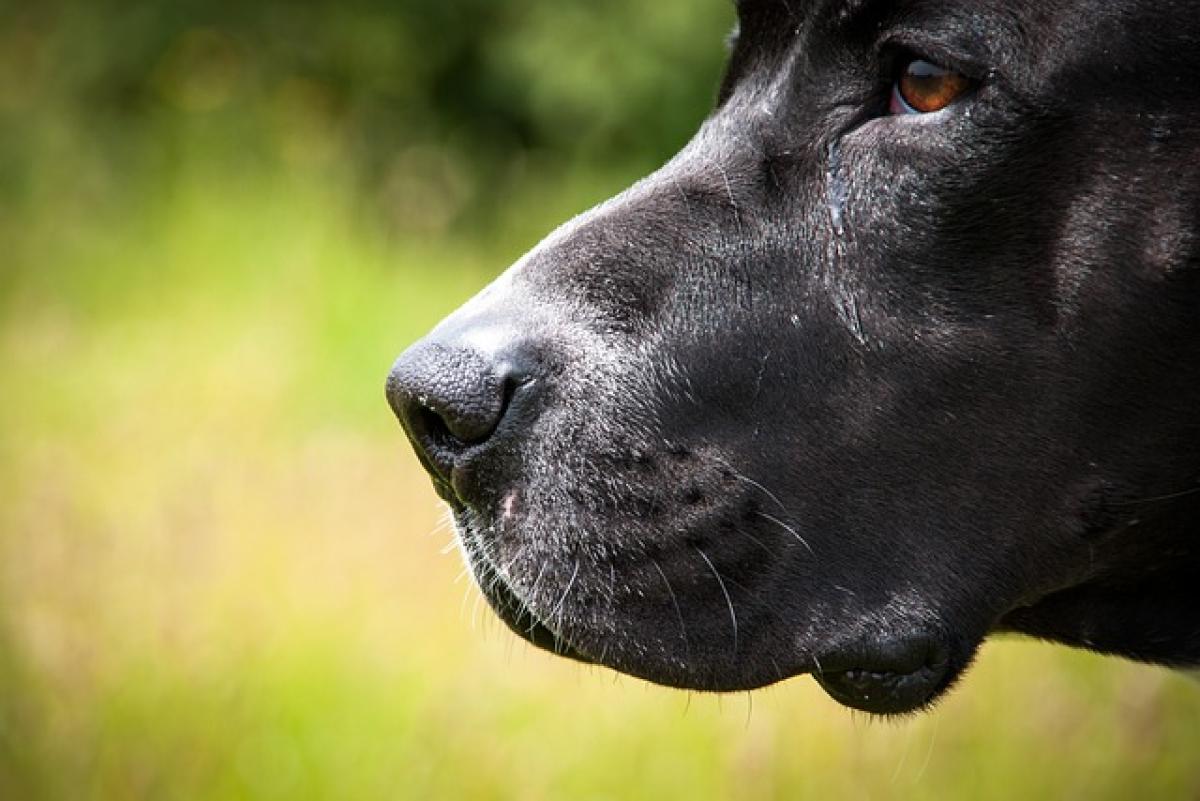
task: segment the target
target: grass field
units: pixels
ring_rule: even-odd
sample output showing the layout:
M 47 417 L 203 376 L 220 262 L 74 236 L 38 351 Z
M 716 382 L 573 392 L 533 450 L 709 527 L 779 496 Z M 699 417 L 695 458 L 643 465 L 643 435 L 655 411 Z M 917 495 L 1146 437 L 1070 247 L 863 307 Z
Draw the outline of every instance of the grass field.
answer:
M 122 175 L 77 176 L 46 161 L 26 196 L 5 206 L 0 239 L 8 264 L 0 279 L 0 594 L 0 800 L 409 799 L 554 801 L 760 799 L 1200 799 L 1200 687 L 1166 672 L 1017 640 L 990 643 L 959 690 L 930 715 L 878 722 L 836 707 L 806 678 L 755 694 L 721 698 L 677 693 L 566 663 L 519 644 L 492 620 L 461 573 L 441 511 L 382 398 L 382 379 L 398 351 L 505 265 L 555 220 L 599 198 L 629 176 L 564 176 L 557 184 L 522 181 L 504 236 L 455 238 L 435 228 L 395 235 L 362 214 L 353 185 L 330 170 L 258 171 L 183 155 L 167 178 L 121 191 Z

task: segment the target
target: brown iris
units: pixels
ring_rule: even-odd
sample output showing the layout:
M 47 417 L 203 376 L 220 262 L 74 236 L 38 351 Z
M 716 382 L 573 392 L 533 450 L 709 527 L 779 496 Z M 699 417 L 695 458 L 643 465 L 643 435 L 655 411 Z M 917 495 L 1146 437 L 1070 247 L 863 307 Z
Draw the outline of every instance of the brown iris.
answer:
M 917 59 L 910 62 L 904 69 L 896 84 L 896 96 L 902 101 L 909 111 L 919 113 L 932 113 L 944 108 L 967 91 L 971 85 L 970 79 L 961 74 L 924 60 Z

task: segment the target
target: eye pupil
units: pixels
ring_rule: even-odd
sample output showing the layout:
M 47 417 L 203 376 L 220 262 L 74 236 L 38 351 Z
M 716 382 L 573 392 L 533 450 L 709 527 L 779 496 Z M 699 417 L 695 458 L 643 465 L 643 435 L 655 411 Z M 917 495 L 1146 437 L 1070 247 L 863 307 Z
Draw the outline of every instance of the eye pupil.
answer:
M 903 110 L 912 113 L 931 113 L 943 109 L 968 90 L 970 86 L 970 80 L 961 74 L 921 59 L 914 59 L 907 64 L 896 82 L 895 93 L 904 106 Z

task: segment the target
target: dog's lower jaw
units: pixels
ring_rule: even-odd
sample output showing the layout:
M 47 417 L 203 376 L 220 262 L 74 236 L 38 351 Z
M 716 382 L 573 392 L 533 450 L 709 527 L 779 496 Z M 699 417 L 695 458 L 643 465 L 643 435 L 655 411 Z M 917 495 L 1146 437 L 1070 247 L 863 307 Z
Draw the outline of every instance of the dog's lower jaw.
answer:
M 542 619 L 503 579 L 476 566 L 476 575 L 485 598 L 500 619 L 517 635 L 538 648 L 586 664 L 598 665 L 663 686 L 690 691 L 712 693 L 740 692 L 756 689 L 809 673 L 832 698 L 845 706 L 877 715 L 893 715 L 915 712 L 929 706 L 948 688 L 959 672 L 943 649 L 931 646 L 925 638 L 863 649 L 851 657 L 828 656 L 821 660 L 805 659 L 801 665 L 779 655 L 788 668 L 773 659 L 705 662 L 662 647 L 662 643 L 621 643 L 614 632 L 563 630 Z
M 872 714 L 893 715 L 915 712 L 930 705 L 950 685 L 970 656 L 964 659 L 939 636 L 931 622 L 895 621 L 871 635 L 848 622 L 843 627 L 832 623 L 794 639 L 777 630 L 774 636 L 745 639 L 748 621 L 744 620 L 740 645 L 699 655 L 681 623 L 683 637 L 661 628 L 649 629 L 620 624 L 611 617 L 591 618 L 572 608 L 587 584 L 577 568 L 569 580 L 548 561 L 537 569 L 537 577 L 514 575 L 500 566 L 518 562 L 509 554 L 496 551 L 499 540 L 515 537 L 513 516 L 519 501 L 515 490 L 502 495 L 495 513 L 484 513 L 458 504 L 453 507 L 464 558 L 489 606 L 515 634 L 540 649 L 587 664 L 598 665 L 663 686 L 706 693 L 745 692 L 809 673 L 837 703 Z M 563 587 L 545 592 L 554 575 Z M 647 620 L 645 614 L 628 614 L 628 620 Z M 860 635 L 842 636 L 855 629 Z

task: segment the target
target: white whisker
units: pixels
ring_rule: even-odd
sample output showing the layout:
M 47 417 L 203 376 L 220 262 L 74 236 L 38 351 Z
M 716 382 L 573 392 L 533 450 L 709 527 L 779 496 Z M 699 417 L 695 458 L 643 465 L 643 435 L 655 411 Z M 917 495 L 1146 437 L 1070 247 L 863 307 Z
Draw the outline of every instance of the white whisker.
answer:
M 676 595 L 665 573 L 662 569 L 657 560 L 651 559 L 652 563 L 659 574 L 668 592 L 675 610 L 680 629 L 685 651 L 685 661 L 689 670 L 691 663 L 690 642 L 686 631 L 686 627 L 681 608 Z
M 781 527 L 788 532 L 809 551 L 811 555 L 815 556 L 815 553 L 809 544 L 793 527 L 774 517 L 766 513 L 760 511 L 755 514 Z
M 555 620 L 553 633 L 554 639 L 554 651 L 560 654 L 563 644 L 563 639 L 561 635 L 564 608 L 569 594 L 578 576 L 580 568 L 580 562 L 576 559 L 572 575 L 554 609 L 547 618 Z
M 476 593 L 474 602 L 472 607 L 471 618 L 471 628 L 473 631 L 477 630 L 479 617 L 479 611 L 480 603 L 483 598 L 482 593 Z
M 572 575 L 559 601 L 550 616 L 552 618 L 558 618 L 561 622 L 561 616 L 567 597 L 571 590 L 578 576 L 580 568 L 580 562 L 576 559 Z
M 776 504 L 785 515 L 789 515 L 788 509 L 777 496 L 777 495 L 760 483 L 734 470 L 734 474 L 736 478 L 756 488 L 762 492 L 772 501 Z
M 700 548 L 693 546 L 696 551 L 706 563 L 716 579 L 727 602 L 731 620 L 733 635 L 733 652 L 736 654 L 738 647 L 738 624 L 733 602 L 725 583 L 713 563 L 709 558 Z
M 1195 494 L 1200 493 L 1200 487 L 1197 487 L 1173 493 L 1124 501 L 1113 501 L 1110 505 L 1119 507 L 1128 506 L 1134 506 L 1144 504 L 1148 504 L 1177 499 Z

